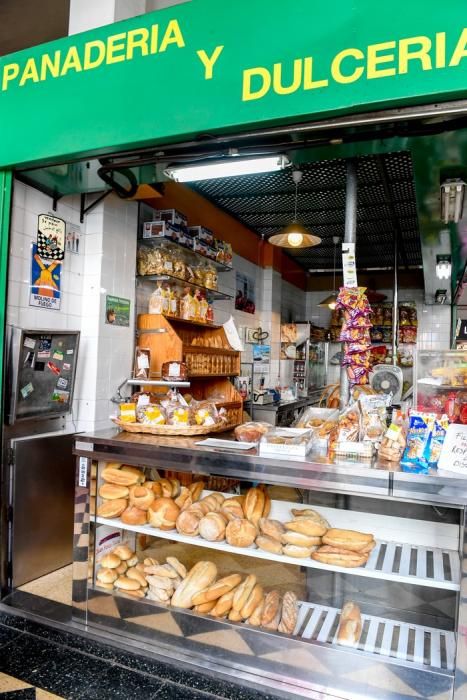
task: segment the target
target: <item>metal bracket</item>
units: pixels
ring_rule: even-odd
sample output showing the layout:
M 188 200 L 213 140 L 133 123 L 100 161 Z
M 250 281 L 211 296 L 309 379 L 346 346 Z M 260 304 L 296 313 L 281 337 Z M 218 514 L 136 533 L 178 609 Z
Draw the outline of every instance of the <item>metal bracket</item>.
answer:
M 57 205 L 58 201 L 64 196 L 56 193 L 54 193 L 54 194 L 52 197 L 53 202 L 52 207 L 54 212 L 58 211 L 57 210 Z
M 90 212 L 93 209 L 110 194 L 113 190 L 107 190 L 100 195 L 90 204 L 86 208 L 86 196 L 83 192 L 81 195 L 80 202 L 80 223 L 84 223 L 84 216 Z

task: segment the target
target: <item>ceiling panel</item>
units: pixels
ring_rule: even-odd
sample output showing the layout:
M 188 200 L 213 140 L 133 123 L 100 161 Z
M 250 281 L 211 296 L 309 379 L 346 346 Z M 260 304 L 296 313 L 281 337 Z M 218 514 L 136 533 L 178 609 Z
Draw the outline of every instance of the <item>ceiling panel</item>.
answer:
M 404 151 L 387 154 L 365 156 L 356 159 L 358 186 L 357 219 L 357 259 L 359 267 L 390 267 L 393 263 L 393 241 L 398 232 L 400 237 L 400 265 L 416 266 L 422 264 L 418 218 L 411 156 L 409 152 Z M 333 236 L 344 238 L 346 182 L 346 161 L 341 159 L 301 164 L 303 177 L 299 187 L 297 204 L 298 220 L 323 240 L 321 244 L 313 248 L 287 252 L 305 269 L 332 269 L 334 264 Z M 291 222 L 294 218 L 295 188 L 290 169 L 279 172 L 241 177 L 223 178 L 193 183 L 194 189 L 266 239 Z

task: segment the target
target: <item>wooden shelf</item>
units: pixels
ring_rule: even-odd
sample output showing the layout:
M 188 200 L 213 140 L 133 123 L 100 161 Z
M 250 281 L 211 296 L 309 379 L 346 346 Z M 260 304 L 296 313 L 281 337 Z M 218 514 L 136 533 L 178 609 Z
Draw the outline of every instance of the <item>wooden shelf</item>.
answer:
M 235 356 L 239 352 L 230 348 L 216 347 L 207 347 L 199 345 L 193 345 L 183 344 L 183 352 L 198 352 L 204 354 L 211 354 L 215 355 L 219 354 L 226 355 L 230 355 Z
M 171 322 L 193 326 L 196 326 L 208 329 L 218 329 L 222 327 L 218 325 L 207 323 L 200 322 L 192 320 L 188 320 L 177 317 L 162 314 L 162 316 Z
M 193 537 L 182 535 L 175 530 L 166 531 L 146 525 L 140 526 L 124 525 L 120 520 L 95 517 L 96 523 L 204 548 L 313 569 L 318 569 L 352 575 L 457 591 L 460 589 L 460 567 L 459 554 L 454 548 L 457 539 L 456 526 L 434 524 L 418 520 L 411 520 L 409 525 L 400 518 L 320 507 L 316 509 L 333 526 L 377 533 L 379 537 L 376 545 L 364 567 L 351 568 L 329 565 L 311 559 L 304 559 L 266 552 L 253 545 L 246 548 L 235 547 L 225 542 L 210 542 L 198 536 Z M 297 503 L 273 500 L 271 504 L 270 518 L 286 522 L 290 517 L 290 508 L 297 508 Z M 208 495 L 211 491 L 204 491 L 202 496 Z M 427 543 L 432 542 L 439 546 L 432 546 Z M 391 539 L 400 536 L 399 541 Z
M 239 372 L 229 372 L 227 373 L 205 374 L 188 373 L 189 379 L 206 379 L 215 378 L 234 377 L 239 376 Z

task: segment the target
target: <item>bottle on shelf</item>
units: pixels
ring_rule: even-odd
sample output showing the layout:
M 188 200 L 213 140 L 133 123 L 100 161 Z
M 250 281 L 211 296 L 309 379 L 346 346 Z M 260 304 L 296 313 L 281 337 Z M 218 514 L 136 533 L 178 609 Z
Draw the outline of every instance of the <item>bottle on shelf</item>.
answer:
M 170 306 L 170 289 L 168 285 L 166 285 L 163 289 L 163 314 L 167 315 L 169 314 Z
M 205 294 L 201 294 L 200 305 L 200 318 L 199 320 L 204 323 L 208 322 L 207 321 L 207 317 L 209 306 L 209 305 L 206 299 L 206 295 Z
M 189 288 L 185 288 L 183 297 L 181 301 L 181 318 L 185 320 L 191 320 L 192 305 L 192 301 L 193 297 L 192 298 L 191 292 Z
M 191 320 L 199 322 L 201 321 L 201 294 L 200 290 L 196 289 L 193 296 L 192 301 L 192 313 Z
M 163 301 L 164 295 L 162 287 L 162 283 L 158 282 L 156 288 L 152 294 L 149 300 L 149 314 L 163 314 Z
M 206 322 L 212 324 L 214 321 L 214 312 L 213 308 L 211 304 L 208 304 L 208 307 L 206 315 Z

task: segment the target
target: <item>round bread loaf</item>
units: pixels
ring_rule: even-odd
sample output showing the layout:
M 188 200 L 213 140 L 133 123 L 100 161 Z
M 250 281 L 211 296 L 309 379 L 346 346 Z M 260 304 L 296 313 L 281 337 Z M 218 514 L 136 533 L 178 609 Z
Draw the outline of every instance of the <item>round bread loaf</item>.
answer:
M 111 518 L 116 518 L 120 516 L 126 508 L 129 502 L 125 499 L 113 499 L 115 500 L 104 501 L 98 506 L 97 513 L 98 517 Z
M 153 502 L 155 500 L 155 496 L 152 489 L 146 487 L 146 486 L 135 485 L 129 488 L 129 502 L 130 506 L 134 506 L 142 510 L 146 511 Z
M 258 522 L 261 533 L 276 540 L 281 541 L 281 537 L 285 530 L 284 526 L 280 521 L 266 518 L 262 517 Z
M 130 525 L 145 525 L 147 522 L 147 516 L 146 511 L 140 509 L 135 506 L 130 506 L 125 509 L 121 515 L 121 519 L 123 523 Z
M 226 539 L 229 545 L 243 548 L 251 546 L 255 541 L 257 534 L 257 529 L 253 523 L 246 519 L 234 519 L 228 523 L 225 532 Z
M 207 514 L 199 521 L 199 533 L 202 538 L 208 541 L 215 542 L 224 540 L 227 521 L 221 513 L 212 512 Z
M 112 551 L 112 553 L 119 557 L 123 561 L 130 559 L 135 553 L 130 547 L 124 544 L 122 544 L 115 547 Z
M 137 580 L 128 578 L 124 576 L 118 578 L 115 582 L 115 587 L 126 591 L 132 591 L 140 589 L 140 584 Z
M 273 538 L 266 535 L 258 535 L 255 541 L 257 546 L 261 549 L 268 552 L 276 554 L 282 554 L 282 544 L 277 540 Z
M 200 520 L 205 516 L 193 511 L 189 508 L 181 512 L 178 516 L 176 522 L 176 527 L 178 532 L 183 535 L 196 537 L 199 533 L 199 528 Z
M 108 568 L 100 568 L 97 574 L 97 581 L 104 583 L 114 583 L 118 577 L 116 569 Z
M 101 568 L 115 569 L 122 563 L 119 557 L 112 553 L 108 553 L 103 556 L 100 562 Z
M 148 521 L 151 526 L 157 528 L 164 530 L 171 530 L 175 528 L 177 518 L 180 513 L 180 509 L 171 498 L 162 497 L 160 498 L 156 498 L 148 509 Z

